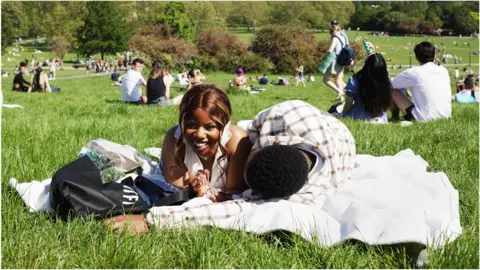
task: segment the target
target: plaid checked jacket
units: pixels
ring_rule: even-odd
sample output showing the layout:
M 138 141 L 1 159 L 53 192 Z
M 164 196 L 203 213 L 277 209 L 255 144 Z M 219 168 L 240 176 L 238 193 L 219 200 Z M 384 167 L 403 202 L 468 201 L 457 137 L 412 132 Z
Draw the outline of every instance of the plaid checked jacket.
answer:
M 336 118 L 327 113 L 322 112 L 308 103 L 298 100 L 290 100 L 259 112 L 252 123 L 248 133 L 253 146 L 252 153 L 264 147 L 271 145 L 278 140 L 283 145 L 293 145 L 301 144 L 310 148 L 312 152 L 320 153 L 324 160 L 324 164 L 321 170 L 310 175 L 306 184 L 298 193 L 291 196 L 288 200 L 299 203 L 312 204 L 319 195 L 332 195 L 349 177 L 354 167 L 356 149 L 354 140 L 348 128 Z M 197 205 L 188 205 L 152 208 L 147 218 L 148 222 L 162 226 L 193 221 L 197 224 L 209 224 L 211 220 L 219 221 L 230 218 L 247 210 L 255 204 L 250 201 L 249 192 L 245 192 L 242 199 L 220 203 L 208 203 Z

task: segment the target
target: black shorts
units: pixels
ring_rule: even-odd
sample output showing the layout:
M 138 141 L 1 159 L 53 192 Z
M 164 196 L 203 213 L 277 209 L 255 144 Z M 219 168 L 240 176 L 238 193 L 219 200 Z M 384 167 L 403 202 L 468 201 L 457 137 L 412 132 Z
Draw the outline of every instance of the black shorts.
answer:
M 409 121 L 414 121 L 415 119 L 414 115 L 413 117 L 412 111 L 415 106 L 413 105 L 409 107 L 406 110 L 406 115 L 404 116 L 404 120 Z

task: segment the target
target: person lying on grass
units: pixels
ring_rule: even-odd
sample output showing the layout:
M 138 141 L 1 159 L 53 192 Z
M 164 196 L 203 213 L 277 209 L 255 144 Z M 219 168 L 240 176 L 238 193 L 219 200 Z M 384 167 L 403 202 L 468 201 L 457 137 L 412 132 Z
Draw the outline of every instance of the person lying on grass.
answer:
M 262 199 L 266 200 L 280 198 L 303 204 L 313 204 L 320 195 L 333 195 L 343 183 L 347 181 L 354 166 L 356 152 L 354 139 L 346 126 L 337 119 L 329 114 L 321 112 L 310 104 L 297 100 L 284 102 L 262 111 L 247 125 L 250 142 L 254 145 L 243 172 L 250 191 L 245 192 L 241 195 L 248 201 Z M 221 209 L 215 208 L 215 216 L 201 215 L 212 210 L 202 211 L 195 217 L 195 207 L 179 207 L 168 214 L 160 214 L 162 207 L 152 209 L 145 215 L 131 215 L 119 216 L 106 220 L 104 224 L 109 230 L 122 230 L 126 228 L 138 233 L 149 231 L 149 224 L 157 224 L 172 217 L 176 220 L 220 219 L 238 214 L 239 206 L 234 203 L 222 204 Z M 210 204 L 202 207 L 216 207 L 217 204 Z
M 348 179 L 354 165 L 355 155 L 355 142 L 349 130 L 341 121 L 305 102 L 298 100 L 294 100 L 281 103 L 259 113 L 252 122 L 248 130 L 249 138 L 253 146 L 245 169 L 246 181 L 251 190 L 263 199 L 278 198 L 285 198 L 299 203 L 312 204 L 319 195 L 331 195 L 335 193 L 339 186 Z
M 162 150 L 163 173 L 167 182 L 180 187 L 189 187 L 194 189 L 200 197 L 205 195 L 204 186 L 199 184 L 206 181 L 217 191 L 225 192 L 229 194 L 235 194 L 243 192 L 247 187 L 242 172 L 245 163 L 250 152 L 251 146 L 246 132 L 235 125 L 230 123 L 230 119 L 232 111 L 229 99 L 225 92 L 213 85 L 201 84 L 194 87 L 185 94 L 180 105 L 179 124 L 168 130 L 163 143 Z M 213 194 L 208 194 L 213 201 L 221 201 L 227 199 L 213 191 Z
M 387 123 L 388 119 L 386 113 L 387 109 L 389 108 L 392 90 L 392 86 L 389 80 L 386 62 L 382 55 L 378 53 L 374 53 L 369 55 L 362 69 L 357 73 L 350 77 L 345 88 L 346 97 L 342 112 L 338 113 L 337 108 L 340 104 L 333 105 L 328 111 L 337 117 L 350 117 L 356 120 L 362 120 L 373 121 L 381 123 Z

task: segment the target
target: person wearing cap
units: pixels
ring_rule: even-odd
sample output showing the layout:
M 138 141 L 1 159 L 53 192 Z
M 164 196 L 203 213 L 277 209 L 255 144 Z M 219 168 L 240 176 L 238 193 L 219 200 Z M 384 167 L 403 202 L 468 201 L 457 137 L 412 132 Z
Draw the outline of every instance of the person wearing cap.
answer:
M 349 42 L 347 34 L 346 35 L 345 30 L 341 30 L 340 33 L 341 36 L 345 38 L 347 46 L 348 44 L 349 46 Z M 331 26 L 332 26 L 336 25 L 340 27 L 338 20 L 334 20 L 331 22 Z
M 336 60 L 342 49 L 345 45 L 346 41 L 344 37 L 340 35 L 340 28 L 338 25 L 334 25 L 330 28 L 329 32 L 331 36 L 331 42 L 329 47 L 322 61 L 323 63 L 328 58 L 333 55 L 333 59 L 330 63 L 323 76 L 323 82 L 329 87 L 335 91 L 337 95 L 336 99 L 342 101 L 344 100 L 343 91 L 345 84 L 343 81 L 344 71 L 344 66 L 340 64 Z M 333 78 L 334 82 L 330 80 Z

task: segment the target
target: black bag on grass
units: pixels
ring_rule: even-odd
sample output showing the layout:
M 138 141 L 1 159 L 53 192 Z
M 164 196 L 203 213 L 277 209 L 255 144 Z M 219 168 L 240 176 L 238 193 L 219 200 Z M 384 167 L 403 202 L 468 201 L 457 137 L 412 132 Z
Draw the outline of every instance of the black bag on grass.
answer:
M 114 182 L 103 184 L 99 170 L 88 156 L 83 156 L 60 169 L 56 172 L 52 179 L 50 187 L 50 199 L 52 206 L 56 213 L 64 220 L 75 217 L 87 217 L 92 216 L 99 219 L 122 214 L 136 214 L 143 213 L 153 206 L 160 206 L 181 204 L 193 197 L 190 191 L 180 191 L 171 185 L 164 183 L 163 186 L 152 182 L 145 177 L 139 176 L 134 179 L 130 176 L 123 179 L 120 183 Z M 138 192 L 142 192 L 143 198 Z

